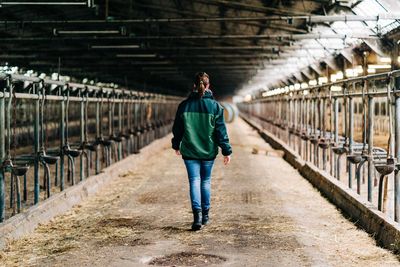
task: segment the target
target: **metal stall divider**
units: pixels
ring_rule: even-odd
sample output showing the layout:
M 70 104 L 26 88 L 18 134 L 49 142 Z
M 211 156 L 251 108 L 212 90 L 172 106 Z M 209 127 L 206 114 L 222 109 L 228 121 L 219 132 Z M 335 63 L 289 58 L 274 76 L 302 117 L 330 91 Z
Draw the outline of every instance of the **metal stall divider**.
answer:
M 347 159 L 348 173 L 348 187 L 352 189 L 352 177 L 353 171 L 352 173 L 353 167 L 351 166 L 355 165 L 356 168 L 359 163 L 362 161 L 361 154 L 354 154 L 354 102 L 354 98 L 349 94 L 348 100 L 349 106 L 349 119 L 348 121 L 349 125 L 348 130 L 349 128 L 349 142 Z M 352 93 L 355 93 L 356 85 L 354 82 L 352 85 Z
M 322 167 L 325 172 L 327 169 L 327 150 L 329 147 L 329 139 L 326 132 L 326 123 L 325 119 L 326 115 L 326 100 L 327 96 L 325 95 L 326 93 L 326 88 L 324 88 L 324 95 L 321 96 L 320 105 L 320 113 L 319 111 L 320 117 L 320 133 L 321 133 L 322 130 L 322 134 L 320 134 L 318 145 L 321 150 L 322 148 Z
M 387 176 L 394 171 L 395 167 L 394 150 L 394 146 L 393 119 L 393 115 L 392 98 L 391 94 L 393 89 L 393 81 L 392 77 L 388 76 L 387 85 L 387 104 L 388 108 L 387 108 L 389 115 L 389 134 L 387 146 L 387 152 L 386 161 L 382 160 L 379 156 L 374 157 L 374 164 L 376 169 L 380 175 L 379 184 L 378 205 L 378 209 L 383 212 L 387 211 L 386 210 L 387 194 L 388 180 Z
M 85 158 L 87 163 L 88 161 L 88 154 L 85 149 L 85 145 L 87 141 L 86 139 L 85 141 L 85 100 L 84 95 L 85 93 L 84 88 L 80 88 L 78 92 L 78 96 L 80 99 L 80 122 L 79 120 L 80 126 L 80 145 L 79 150 L 81 151 L 80 160 L 80 170 L 79 174 L 80 178 L 80 181 L 83 181 L 85 174 L 84 175 L 85 165 L 87 165 L 84 160 Z
M 49 165 L 55 165 L 59 159 L 59 155 L 52 155 L 47 153 L 48 143 L 48 128 L 45 132 L 45 126 L 47 129 L 47 122 L 45 125 L 44 116 L 44 106 L 46 102 L 46 87 L 42 80 L 40 83 L 42 89 L 42 93 L 40 102 L 39 107 L 39 118 L 40 130 L 41 146 L 40 150 L 38 154 L 39 161 L 44 169 L 43 184 L 43 188 L 46 192 L 47 198 L 49 198 L 51 194 L 51 182 L 50 169 Z M 51 88 L 48 89 L 51 90 Z
M 263 127 L 283 141 L 290 144 L 297 154 L 322 169 L 328 170 L 328 161 L 330 166 L 330 173 L 339 180 L 343 174 L 340 167 L 343 155 L 347 153 L 346 161 L 346 185 L 370 202 L 377 203 L 381 211 L 386 212 L 393 210 L 387 208 L 387 202 L 394 197 L 394 217 L 395 221 L 400 221 L 400 173 L 399 169 L 400 143 L 400 125 L 399 121 L 400 113 L 400 98 L 394 80 L 400 78 L 400 70 L 391 72 L 362 76 L 296 90 L 278 90 L 269 92 L 266 97 L 252 100 L 237 104 L 244 117 L 255 119 L 262 122 Z M 374 119 L 382 118 L 382 112 L 379 118 L 375 118 L 375 99 L 384 97 L 386 95 L 387 111 L 389 121 L 385 120 L 388 125 L 389 138 L 387 150 L 381 148 L 379 142 L 374 148 L 374 134 L 380 134 L 374 132 Z M 378 171 L 380 175 L 378 192 L 374 191 L 374 179 Z M 317 154 L 316 145 L 322 150 L 324 145 L 332 149 L 324 155 L 324 150 L 321 151 L 321 157 Z M 392 184 L 387 176 L 395 170 L 393 191 L 388 189 Z M 388 82 L 386 90 L 375 86 L 378 81 Z M 363 190 L 364 179 L 362 172 L 365 165 L 366 186 Z M 331 90 L 332 86 L 341 86 L 343 91 Z M 355 116 L 361 113 L 360 120 L 355 120 Z M 359 100 L 363 101 L 361 105 L 356 104 Z M 376 201 L 373 193 L 378 193 Z M 357 134 L 362 131 L 362 138 Z M 295 137 L 298 131 L 300 136 Z M 356 180 L 357 186 L 352 183 Z
M 110 99 L 115 98 L 115 94 L 113 92 L 109 92 L 107 99 L 108 99 L 107 104 L 108 124 L 108 128 L 107 126 L 108 132 L 108 137 L 107 137 L 110 142 L 110 144 L 107 155 L 107 166 L 110 166 L 113 162 L 113 155 L 115 160 L 115 152 L 114 154 L 115 149 L 114 144 L 115 146 L 114 133 L 114 106 L 114 102 Z
M 334 155 L 333 148 L 336 144 L 334 134 L 333 136 L 334 130 L 334 103 L 332 95 L 332 87 L 330 86 L 328 87 L 329 93 L 329 97 L 328 99 L 330 116 L 329 125 L 329 148 L 330 146 L 329 153 L 330 176 L 334 176 L 334 169 L 335 171 L 334 164 Z
M 352 188 L 352 164 L 355 164 L 356 174 L 355 172 L 357 183 L 357 193 L 361 194 L 361 169 L 364 163 L 368 161 L 367 140 L 367 127 L 366 114 L 367 111 L 366 102 L 367 104 L 365 92 L 368 87 L 367 81 L 363 81 L 362 85 L 362 96 L 361 94 L 362 102 L 362 147 L 359 146 L 355 147 L 354 142 L 354 100 L 351 96 L 350 103 L 351 107 L 350 112 L 349 127 L 350 131 L 349 136 L 349 152 L 347 158 L 350 164 L 349 173 L 348 180 L 349 178 L 348 184 L 349 188 Z M 352 83 L 353 93 L 356 93 L 356 83 Z
M 135 102 L 134 103 L 134 114 L 133 118 L 134 120 L 133 124 L 134 130 L 134 149 L 133 153 L 137 154 L 138 153 L 140 152 L 140 143 L 139 145 L 140 139 L 141 131 L 139 119 L 140 105 L 140 93 L 138 93 L 134 95 Z
M 308 142 L 310 139 L 310 114 L 308 111 L 310 108 L 310 101 L 308 97 L 305 97 L 305 112 L 304 110 L 305 115 L 305 119 L 303 127 L 303 131 L 301 135 L 301 138 L 304 142 L 304 149 L 305 151 L 304 158 L 307 162 L 309 158 L 309 156 Z M 303 91 L 303 95 L 304 97 L 304 93 Z
M 173 112 L 181 98 L 173 97 L 164 97 L 160 95 L 140 93 L 141 99 L 132 99 L 139 93 L 74 83 L 68 83 L 18 75 L 5 75 L 0 73 L 0 79 L 3 89 L 0 93 L 0 159 L 2 163 L 0 173 L 0 222 L 45 198 L 49 198 L 54 191 L 56 185 L 62 192 L 65 188 L 64 176 L 67 169 L 67 181 L 72 185 L 90 176 L 92 166 L 97 174 L 105 165 L 101 166 L 99 160 L 101 155 L 112 156 L 111 151 L 107 151 L 109 146 L 120 137 L 122 141 L 128 143 L 131 138 L 131 145 L 122 146 L 120 141 L 117 155 L 113 157 L 113 161 L 118 160 L 133 152 L 138 152 L 140 148 L 154 139 L 166 134 L 171 128 L 173 120 Z M 108 122 L 112 125 L 110 135 L 114 140 L 105 140 L 103 136 L 104 119 L 103 106 L 104 98 L 108 98 L 113 106 L 112 112 L 108 111 Z M 141 140 L 133 140 L 135 133 L 143 129 L 148 137 Z M 80 156 L 79 170 L 80 180 L 75 180 L 75 159 Z M 152 113 L 148 113 L 150 119 L 146 121 L 146 103 L 151 103 Z M 96 153 L 95 166 L 92 165 L 92 152 Z M 23 194 L 21 194 L 21 182 L 20 177 L 24 177 Z M 150 122 L 150 129 L 145 132 L 145 122 Z M 113 113 L 118 102 L 118 112 Z M 95 135 L 95 140 L 91 140 L 90 134 Z M 32 145 L 32 152 L 25 152 Z M 32 172 L 28 172 L 30 166 L 34 166 Z M 111 158 L 107 158 L 108 166 L 111 162 Z M 101 153 L 100 147 L 104 148 L 105 152 Z M 124 154 L 121 147 L 126 147 Z M 32 202 L 29 200 L 32 191 Z M 94 131 L 90 131 L 92 124 Z M 53 183 L 53 170 L 55 170 Z
M 368 193 L 368 201 L 372 202 L 372 193 L 373 189 L 372 180 L 374 172 L 373 159 L 373 144 L 374 122 L 374 99 L 372 95 L 368 94 L 368 121 L 367 126 L 368 124 L 368 130 L 367 134 L 368 138 L 368 169 L 367 173 Z
M 126 147 L 127 154 L 132 154 L 133 152 L 133 143 L 134 131 L 132 123 L 132 106 L 134 101 L 133 98 L 133 92 L 129 92 L 128 96 L 127 94 L 128 101 L 126 115 L 127 113 L 126 119 L 127 127 L 126 131 L 126 135 L 125 137 L 127 141 L 127 149 Z
M 80 146 L 76 148 L 72 148 L 69 142 L 69 117 L 70 95 L 70 91 L 71 87 L 67 86 L 67 95 L 66 93 L 67 98 L 65 108 L 65 141 L 63 149 L 63 154 L 67 156 L 68 161 L 67 176 L 67 181 L 71 183 L 71 185 L 75 185 L 75 158 L 79 157 L 83 151 L 79 150 Z
M 17 145 L 16 130 L 17 124 L 16 126 L 17 115 L 16 111 L 17 107 L 16 97 L 14 87 L 10 77 L 7 81 L 9 90 L 8 95 L 7 113 L 8 117 L 7 124 L 7 144 L 6 159 L 3 166 L 6 172 L 7 171 L 11 173 L 10 182 L 10 207 L 12 207 L 12 214 L 21 213 L 21 202 L 20 177 L 25 175 L 29 169 L 28 161 L 18 162 L 16 151 Z M 13 146 L 12 144 L 13 155 L 11 155 L 11 134 L 13 137 Z M 13 122 L 12 132 L 11 130 L 11 119 Z M 13 111 L 11 116 L 11 107 Z
M 296 134 L 298 143 L 298 150 L 299 154 L 302 158 L 303 154 L 302 147 L 302 141 L 301 137 L 303 124 L 303 111 L 304 97 L 302 96 L 298 98 L 299 104 L 299 108 L 298 121 L 298 125 L 296 130 Z
M 102 103 L 103 99 L 101 90 L 99 90 L 96 95 L 96 91 L 93 95 L 97 97 L 96 106 L 96 139 L 94 145 L 95 143 L 95 159 L 96 157 L 95 164 L 95 173 L 98 174 L 100 173 L 100 163 L 99 146 L 102 146 L 102 142 L 103 138 L 102 133 L 102 113 L 101 115 L 102 109 Z
M 117 160 L 119 161 L 123 158 L 122 147 L 123 142 L 125 138 L 124 139 L 123 130 L 123 125 L 122 110 L 124 102 L 124 91 L 123 91 L 119 94 L 120 98 L 120 100 L 118 103 L 118 135 L 116 135 L 115 140 L 116 142 L 117 140 L 117 147 L 118 153 L 117 151 L 118 156 Z
M 99 144 L 95 140 L 91 141 L 89 141 L 89 132 L 88 134 L 89 128 L 88 130 L 89 124 L 89 91 L 88 87 L 85 86 L 82 102 L 84 103 L 83 113 L 84 115 L 84 119 L 80 122 L 82 122 L 84 127 L 83 128 L 83 142 L 81 148 L 83 154 L 86 154 L 86 177 L 90 177 L 90 172 L 92 161 L 92 153 L 94 152 L 96 155 L 96 163 L 97 163 L 98 158 L 97 153 Z M 96 128 L 96 140 L 98 137 L 98 127 L 97 126 Z M 96 173 L 98 173 L 97 164 L 96 164 L 95 165 Z M 96 99 L 96 111 L 98 102 Z M 96 127 L 98 124 L 99 123 L 96 123 Z M 94 96 L 96 96 L 95 93 Z
M 395 97 L 395 111 L 394 115 L 395 119 L 394 118 L 395 128 L 395 154 L 396 160 L 394 182 L 394 220 L 399 223 L 400 217 L 400 107 L 399 84 L 399 77 L 395 81 L 394 89 L 393 93 Z

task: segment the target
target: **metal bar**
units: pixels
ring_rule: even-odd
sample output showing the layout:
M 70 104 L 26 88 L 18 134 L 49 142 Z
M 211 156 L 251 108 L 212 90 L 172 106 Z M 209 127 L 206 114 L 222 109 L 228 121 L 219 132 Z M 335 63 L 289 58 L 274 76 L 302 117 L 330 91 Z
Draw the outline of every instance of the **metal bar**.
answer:
M 400 96 L 396 96 L 395 101 L 395 139 L 396 143 L 395 152 L 395 156 L 397 160 L 397 164 L 399 164 L 400 162 Z M 397 167 L 395 171 L 394 184 L 394 219 L 396 222 L 400 222 L 400 174 L 399 167 Z
M 96 121 L 99 123 L 96 123 L 96 141 L 100 139 L 101 137 L 100 132 L 101 134 L 100 125 L 101 127 L 100 116 L 100 100 L 96 101 Z M 96 146 L 96 150 L 95 169 L 95 173 L 98 174 L 100 173 L 100 163 L 99 150 L 99 146 Z
M 15 97 L 18 99 L 38 100 L 42 97 L 34 94 L 22 93 L 15 93 Z M 47 100 L 58 101 L 62 102 L 65 98 L 65 97 L 57 95 L 47 95 L 46 98 Z M 76 96 L 76 97 L 69 96 L 69 100 L 72 102 L 80 102 L 84 100 L 86 98 Z M 87 102 L 96 102 L 100 100 L 100 98 L 93 97 L 89 97 Z M 121 99 L 110 99 L 109 101 L 113 103 L 120 103 L 124 101 Z M 150 99 L 149 102 L 154 103 L 162 103 L 162 101 L 157 99 Z M 0 97 L 9 98 L 9 93 L 0 93 Z M 125 100 L 125 101 L 130 103 L 139 102 L 139 100 L 133 99 L 127 99 L 129 100 Z M 176 97 L 171 97 L 173 98 L 172 99 L 168 101 L 173 101 L 180 102 L 177 100 L 181 98 L 176 98 L 176 100 L 172 100 Z
M 122 114 L 122 107 L 123 103 L 125 103 L 124 99 L 121 99 L 121 102 L 118 103 L 118 133 L 121 137 L 122 135 L 122 125 L 123 121 Z M 122 142 L 118 142 L 118 148 L 117 146 L 118 152 L 118 161 L 122 159 Z
M 1 2 L 0 3 L 0 7 L 4 5 L 10 5 L 8 6 L 17 5 L 21 5 L 36 6 L 40 5 L 51 6 L 69 6 L 67 5 L 74 6 L 87 6 L 88 4 L 88 2 L 27 2 L 19 1 L 21 2 L 15 1 L 3 1 Z
M 313 34 L 270 34 L 248 35 L 183 35 L 179 36 L 175 35 L 168 35 L 150 36 L 152 35 L 130 37 L 130 39 L 137 40 L 182 40 L 217 39 L 284 39 L 293 40 L 316 39 L 372 39 L 379 39 L 379 36 L 375 35 L 359 34 Z
M 352 154 L 353 150 L 354 136 L 354 101 L 353 97 L 349 97 L 348 99 L 349 103 L 349 154 Z M 353 167 L 352 169 L 352 164 L 348 163 L 348 187 L 351 188 L 352 188 L 352 180 L 353 178 L 352 174 Z
M 243 45 L 233 46 L 209 46 L 211 47 L 203 46 L 162 46 L 164 47 L 156 46 L 152 46 L 150 50 L 180 50 L 178 51 L 187 50 L 202 50 L 206 51 L 221 50 L 242 50 L 240 51 L 249 50 L 267 50 L 279 52 L 285 50 L 293 50 L 291 51 L 302 49 L 313 50 L 317 49 L 319 50 L 323 48 L 321 46 L 299 45 L 294 45 L 288 42 L 287 46 L 279 45 L 249 45 L 241 46 Z M 342 49 L 345 47 L 332 46 L 328 46 L 327 49 L 331 49 L 333 50 L 338 49 Z
M 33 83 L 34 89 L 34 91 L 37 95 L 37 99 L 35 100 L 34 107 L 34 204 L 37 204 L 39 202 L 40 192 L 40 184 L 39 180 L 40 170 L 39 158 L 40 144 L 39 132 L 40 114 L 40 95 L 39 88 L 37 83 Z
M 368 75 L 360 77 L 350 78 L 334 82 L 327 83 L 322 85 L 312 86 L 308 88 L 295 90 L 296 93 L 307 91 L 311 92 L 325 88 L 329 88 L 333 86 L 340 86 L 346 84 L 360 83 L 364 81 L 372 81 L 385 80 L 389 77 L 396 77 L 394 78 L 400 77 L 400 70 L 394 70 L 394 71 Z M 280 95 L 287 94 L 287 92 L 284 92 L 275 94 L 273 95 Z M 373 94 L 380 95 L 381 93 L 370 92 L 369 94 Z M 350 94 L 348 95 L 356 96 L 360 96 L 360 94 Z M 272 91 L 274 90 L 269 90 Z
M 100 38 L 98 37 L 85 37 L 87 36 L 77 37 L 73 36 L 69 37 L 53 37 L 51 40 L 47 37 L 32 37 L 4 38 L 0 38 L 0 41 L 4 42 L 9 41 L 13 42 L 30 41 L 41 42 L 58 40 L 62 41 L 69 40 L 81 40 L 94 41 L 99 40 L 128 41 L 145 40 L 149 41 L 154 40 L 198 40 L 203 39 L 208 40 L 233 39 L 231 40 L 244 39 L 266 39 L 289 40 L 321 39 L 379 39 L 380 37 L 376 35 L 360 34 L 328 34 L 315 34 L 267 34 L 253 35 L 255 34 L 241 35 L 148 35 L 140 36 L 118 37 L 114 36 L 114 37 L 105 36 Z
M 60 103 L 60 119 L 59 123 L 60 131 L 60 162 L 59 166 L 60 170 L 60 182 L 59 187 L 60 185 L 60 191 L 63 191 L 65 187 L 65 170 L 64 172 L 65 164 L 65 156 L 63 150 L 64 150 L 65 140 L 65 100 L 64 93 L 61 88 L 60 91 L 60 97 L 62 94 L 62 100 Z
M 373 163 L 373 156 L 372 152 L 373 147 L 374 119 L 374 98 L 370 96 L 368 98 L 368 157 L 368 197 L 367 195 L 368 201 L 372 202 L 372 195 L 373 183 L 372 185 L 374 171 L 375 171 Z
M 80 103 L 80 141 L 82 145 L 86 140 L 85 139 L 85 107 L 84 98 L 82 94 L 82 91 L 80 91 L 80 97 L 82 97 L 82 99 Z M 80 156 L 80 181 L 81 181 L 85 178 L 84 175 L 84 168 L 85 170 L 84 161 L 84 154 L 83 152 Z
M 3 162 L 5 158 L 5 100 L 3 96 L 1 96 L 0 99 L 0 158 L 1 162 Z M 1 168 L 0 175 L 0 222 L 3 222 L 5 218 L 5 177 L 3 168 Z
M 341 21 L 347 22 L 352 21 L 362 21 L 360 22 L 368 21 L 391 20 L 400 20 L 400 14 L 390 13 L 386 14 L 379 14 L 375 16 L 345 15 L 329 15 L 321 16 L 317 15 L 303 16 L 265 16 L 243 17 L 213 17 L 191 18 L 156 18 L 134 19 L 127 19 L 123 20 L 119 19 L 113 20 L 44 20 L 4 21 L 0 21 L 0 24 L 5 24 L 9 25 L 16 24 L 20 25 L 21 23 L 28 24 L 41 24 L 45 25 L 66 24 L 80 24 L 84 25 L 95 24 L 101 24 L 110 25 L 121 24 L 164 23 L 176 23 L 199 22 L 239 22 L 243 21 L 247 22 L 252 21 L 294 21 L 298 20 L 302 22 L 317 23 L 321 23 Z M 4 2 L 0 3 L 4 5 Z

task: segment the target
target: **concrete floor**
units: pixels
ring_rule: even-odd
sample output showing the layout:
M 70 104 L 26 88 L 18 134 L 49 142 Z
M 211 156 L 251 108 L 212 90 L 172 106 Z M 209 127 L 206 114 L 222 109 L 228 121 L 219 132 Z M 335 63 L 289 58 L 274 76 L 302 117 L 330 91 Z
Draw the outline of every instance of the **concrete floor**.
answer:
M 281 158 L 279 152 L 272 149 L 244 122 L 239 119 L 228 127 L 234 153 L 230 166 L 223 166 L 222 157 L 218 157 L 213 171 L 211 223 L 199 232 L 190 232 L 191 217 L 186 174 L 183 162 L 171 149 L 164 149 L 136 171 L 117 177 L 94 197 L 77 206 L 71 211 L 38 228 L 34 233 L 21 240 L 11 243 L 6 250 L 0 253 L 0 266 L 147 266 L 154 258 L 184 252 L 164 261 L 164 265 L 241 266 L 400 266 L 398 259 L 391 253 L 376 246 L 374 240 L 343 217 L 339 211 L 325 199 L 294 169 Z M 259 153 L 252 154 L 253 148 L 257 148 Z

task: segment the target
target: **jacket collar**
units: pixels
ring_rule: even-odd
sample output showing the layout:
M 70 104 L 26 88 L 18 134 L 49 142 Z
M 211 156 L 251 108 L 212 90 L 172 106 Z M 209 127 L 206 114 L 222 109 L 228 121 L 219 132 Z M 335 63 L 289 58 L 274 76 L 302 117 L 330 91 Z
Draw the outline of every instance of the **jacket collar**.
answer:
M 203 96 L 201 97 L 204 98 L 209 98 L 213 99 L 213 94 L 211 90 L 210 89 L 206 89 Z M 189 96 L 191 98 L 198 98 L 198 93 L 193 91 Z

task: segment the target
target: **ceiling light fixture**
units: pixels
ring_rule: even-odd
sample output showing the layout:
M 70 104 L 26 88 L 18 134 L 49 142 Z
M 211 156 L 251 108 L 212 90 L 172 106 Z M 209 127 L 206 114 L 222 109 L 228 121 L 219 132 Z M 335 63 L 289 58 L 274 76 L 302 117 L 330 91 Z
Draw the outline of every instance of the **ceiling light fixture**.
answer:
M 10 1 L 2 2 L 1 1 L 0 6 L 3 5 L 60 5 L 64 6 L 68 5 L 83 6 L 92 6 L 92 1 L 88 0 L 89 1 L 81 2 L 50 2 L 30 2 L 14 1 Z
M 117 54 L 116 57 L 119 58 L 153 58 L 157 57 L 157 54 Z
M 372 65 L 368 65 L 368 68 L 373 69 L 390 69 L 391 67 L 391 65 L 389 64 L 376 64 Z
M 121 27 L 120 29 L 116 30 L 60 30 L 56 28 L 53 28 L 53 34 L 54 36 L 63 35 L 92 35 L 90 34 L 99 35 L 104 35 L 115 34 L 126 35 L 126 31 L 125 27 Z
M 140 48 L 140 45 L 93 45 L 89 48 L 94 49 L 135 49 Z

